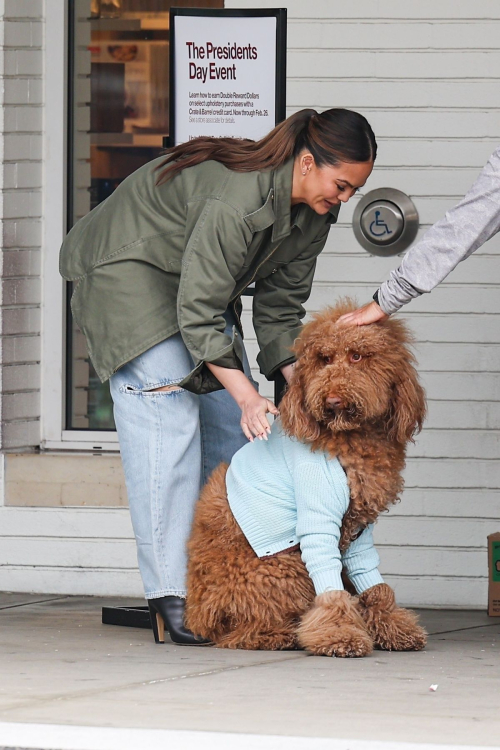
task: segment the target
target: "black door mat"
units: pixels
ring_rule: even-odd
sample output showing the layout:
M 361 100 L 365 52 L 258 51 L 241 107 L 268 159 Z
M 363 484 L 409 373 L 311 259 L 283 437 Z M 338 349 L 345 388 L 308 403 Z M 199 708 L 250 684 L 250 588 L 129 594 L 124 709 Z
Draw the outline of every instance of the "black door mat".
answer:
M 149 610 L 147 606 L 139 607 L 102 607 L 102 624 L 151 629 Z

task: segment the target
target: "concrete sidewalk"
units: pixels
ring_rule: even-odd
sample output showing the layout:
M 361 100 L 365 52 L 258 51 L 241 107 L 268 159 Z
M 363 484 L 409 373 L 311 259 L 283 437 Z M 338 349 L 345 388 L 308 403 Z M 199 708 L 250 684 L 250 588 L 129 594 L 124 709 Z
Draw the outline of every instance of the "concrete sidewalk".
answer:
M 333 750 L 392 747 L 389 743 L 421 743 L 431 745 L 500 747 L 500 671 L 499 644 L 500 622 L 480 612 L 422 610 L 421 617 L 430 634 L 428 648 L 422 653 L 388 653 L 378 651 L 365 659 L 345 660 L 309 656 L 302 652 L 251 652 L 155 645 L 150 631 L 101 625 L 101 606 L 134 602 L 105 599 L 5 594 L 0 595 L 0 746 L 72 748 L 128 747 L 111 728 L 130 728 L 166 731 L 135 736 L 131 747 L 154 735 L 160 744 L 150 741 L 151 747 L 173 747 L 263 748 L 329 748 Z M 29 741 L 25 724 L 109 727 L 96 745 L 91 732 L 83 745 L 71 740 L 69 727 L 63 740 L 45 740 L 37 727 L 38 744 Z M 325 743 L 318 738 L 335 738 L 342 741 Z M 437 683 L 437 691 L 428 690 Z

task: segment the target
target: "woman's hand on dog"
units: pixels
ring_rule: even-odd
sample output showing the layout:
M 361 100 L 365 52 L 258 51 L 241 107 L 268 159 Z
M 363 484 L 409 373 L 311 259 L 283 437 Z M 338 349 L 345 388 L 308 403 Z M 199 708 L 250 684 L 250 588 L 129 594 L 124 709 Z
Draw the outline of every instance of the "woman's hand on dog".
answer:
M 261 396 L 246 376 L 242 371 L 223 367 L 207 362 L 207 366 L 213 373 L 219 381 L 235 400 L 242 411 L 240 424 L 245 435 L 252 443 L 254 438 L 267 439 L 267 435 L 271 430 L 266 414 L 270 413 L 279 417 L 279 411 L 271 401 Z
M 387 319 L 389 317 L 379 306 L 374 300 L 366 305 L 351 312 L 344 314 L 338 319 L 337 324 L 342 325 L 355 325 L 359 326 L 366 325 Z
M 279 417 L 279 412 L 275 405 L 269 400 L 259 395 L 254 388 L 254 393 L 249 395 L 245 399 L 238 403 L 242 411 L 242 415 L 240 424 L 245 435 L 252 443 L 255 436 L 256 437 L 267 440 L 267 435 L 272 430 L 265 414 L 270 413 Z

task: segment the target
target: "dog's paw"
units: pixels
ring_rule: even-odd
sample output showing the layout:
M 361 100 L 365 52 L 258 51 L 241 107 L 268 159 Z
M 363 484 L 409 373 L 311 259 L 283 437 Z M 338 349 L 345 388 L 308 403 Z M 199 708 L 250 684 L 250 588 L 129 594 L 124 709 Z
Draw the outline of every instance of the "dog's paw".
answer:
M 377 624 L 376 632 L 373 633 L 374 642 L 377 647 L 383 650 L 394 651 L 417 651 L 425 648 L 427 641 L 427 632 L 418 624 L 416 615 L 410 611 L 402 608 L 396 607 L 394 611 L 388 616 L 380 618 Z
M 329 591 L 317 597 L 311 610 L 304 615 L 298 630 L 298 636 L 300 645 L 311 653 L 318 655 L 345 657 L 356 657 L 365 656 L 373 650 L 373 641 L 357 611 L 352 597 L 346 591 Z
M 369 654 L 373 649 L 373 644 L 372 640 L 366 631 L 354 626 L 340 626 L 331 630 L 328 634 L 327 639 L 321 643 L 313 643 L 306 648 L 311 654 L 326 656 L 332 656 L 344 658 L 349 657 L 363 657 Z
M 379 649 L 394 651 L 422 650 L 427 642 L 427 632 L 419 625 L 417 615 L 409 610 L 396 606 L 394 592 L 387 584 L 379 584 L 364 592 L 359 598 L 359 610 L 374 643 Z

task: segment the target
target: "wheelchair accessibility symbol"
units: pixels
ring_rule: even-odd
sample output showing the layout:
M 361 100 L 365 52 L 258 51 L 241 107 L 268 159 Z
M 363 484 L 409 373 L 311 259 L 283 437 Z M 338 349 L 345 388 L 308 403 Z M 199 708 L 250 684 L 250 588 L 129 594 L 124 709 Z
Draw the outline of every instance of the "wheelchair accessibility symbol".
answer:
M 390 188 L 380 188 L 366 194 L 356 205 L 353 216 L 353 232 L 360 245 L 374 255 L 387 256 L 397 254 L 408 247 L 415 238 L 418 228 L 418 213 L 410 198 L 400 191 Z
M 384 237 L 385 235 L 389 235 L 393 233 L 392 231 L 384 221 L 380 219 L 381 213 L 378 209 L 375 212 L 375 220 L 370 223 L 369 230 L 372 235 L 376 237 Z

